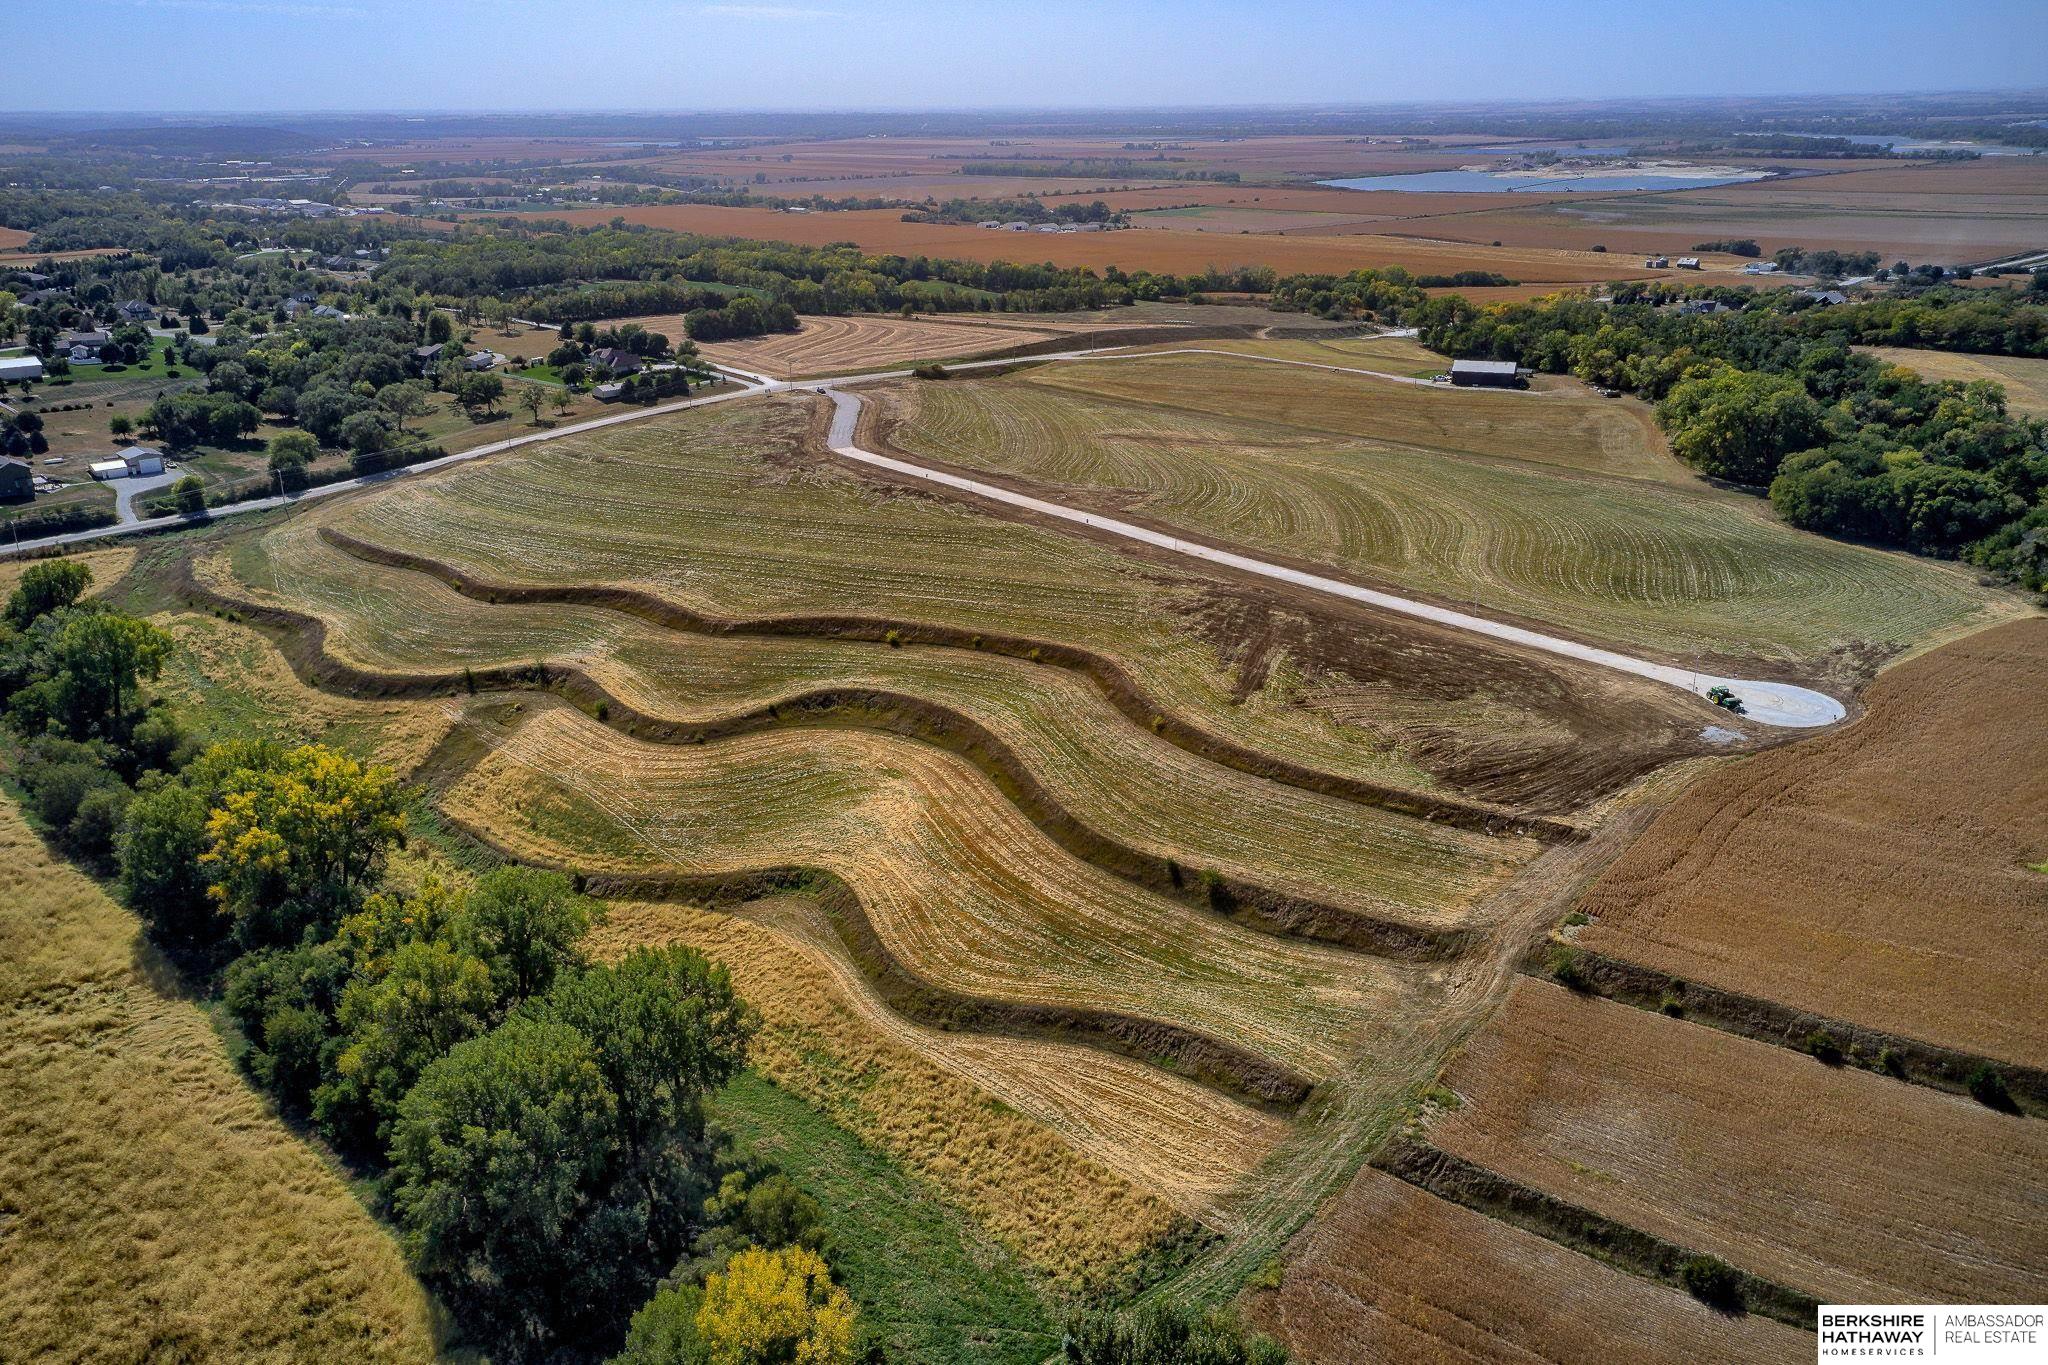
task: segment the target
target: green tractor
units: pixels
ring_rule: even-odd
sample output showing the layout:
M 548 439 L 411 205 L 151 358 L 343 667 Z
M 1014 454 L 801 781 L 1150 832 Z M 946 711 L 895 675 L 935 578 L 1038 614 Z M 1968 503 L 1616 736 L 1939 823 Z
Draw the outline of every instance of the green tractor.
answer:
M 1709 689 L 1706 694 L 1707 699 L 1716 705 L 1739 715 L 1745 712 L 1744 704 L 1728 686 L 1718 685 Z

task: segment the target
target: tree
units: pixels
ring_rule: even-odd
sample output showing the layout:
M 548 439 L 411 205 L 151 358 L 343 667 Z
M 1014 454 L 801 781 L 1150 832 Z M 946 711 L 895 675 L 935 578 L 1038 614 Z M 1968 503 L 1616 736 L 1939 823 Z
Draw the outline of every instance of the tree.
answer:
M 632 1159 L 651 1159 L 668 1143 L 694 1144 L 703 1138 L 701 1098 L 738 1074 L 754 1024 L 751 1014 L 733 992 L 727 971 L 690 948 L 636 949 L 614 965 L 569 972 L 556 982 L 535 1012 L 577 1028 L 594 1043 L 596 1059 L 618 1099 L 620 1134 Z
M 318 444 L 310 434 L 298 431 L 281 432 L 268 442 L 268 468 L 285 490 L 295 490 L 305 486 L 310 465 L 318 454 Z
M 540 414 L 547 401 L 546 396 L 537 385 L 530 383 L 521 384 L 518 400 L 519 405 L 528 412 L 530 424 L 540 426 Z
M 856 1311 L 845 1291 L 832 1283 L 827 1266 L 816 1253 L 797 1246 L 778 1250 L 748 1249 L 735 1256 L 725 1271 L 708 1275 L 693 1326 L 710 1365 L 785 1365 L 786 1361 L 812 1365 L 851 1365 Z
M 496 870 L 481 878 L 465 904 L 461 925 L 464 946 L 489 965 L 490 976 L 503 999 L 518 1001 L 546 993 L 562 971 L 585 965 L 576 943 L 590 926 L 603 920 L 604 906 L 575 892 L 567 875 L 516 865 Z
M 460 1294 L 462 1306 L 504 1340 L 513 1356 L 544 1349 L 572 1322 L 598 1312 L 617 1290 L 614 1276 L 639 1229 L 600 1206 L 617 1132 L 617 1106 L 584 1035 L 563 1023 L 516 1016 L 489 1033 L 462 1043 L 428 1066 L 400 1105 L 391 1145 L 393 1207 L 409 1254 L 421 1273 Z
M 553 388 L 549 394 L 549 401 L 558 416 L 567 414 L 574 405 L 574 399 L 566 387 Z
M 429 391 L 426 385 L 417 381 L 400 381 L 385 386 L 377 391 L 375 398 L 376 404 L 393 418 L 402 431 L 407 421 L 426 416 L 432 409 L 428 396 Z
M 108 428 L 111 435 L 117 438 L 127 438 L 135 431 L 134 421 L 129 416 L 116 414 L 108 419 Z
M 504 395 L 504 383 L 498 376 L 480 373 L 465 374 L 454 384 L 453 393 L 457 402 L 474 421 L 494 410 Z
M 118 741 L 125 740 L 134 721 L 140 682 L 155 679 L 174 645 L 170 636 L 153 624 L 115 612 L 82 610 L 69 614 L 52 643 L 57 716 L 72 738 L 103 737 Z
M 1753 371 L 1724 370 L 1680 383 L 1657 407 L 1658 418 L 1672 434 L 1673 450 L 1690 465 L 1711 476 L 1747 485 L 1768 485 L 1786 455 L 1814 446 L 1822 435 L 1822 410 L 1797 379 Z
M 237 941 L 246 948 L 267 943 L 296 941 L 307 926 L 330 926 L 357 907 L 361 893 L 381 869 L 388 850 L 404 836 L 403 796 L 389 768 L 369 767 L 324 746 L 308 745 L 292 749 L 247 751 L 248 764 L 224 776 L 207 824 L 208 848 L 199 861 L 211 872 L 210 895 L 229 915 Z
M 426 324 L 426 339 L 429 344 L 445 344 L 453 340 L 454 331 L 452 321 L 446 312 L 437 309 L 429 314 Z
M 377 411 L 358 411 L 342 420 L 338 434 L 342 442 L 357 456 L 371 455 L 384 449 L 389 442 L 390 430 L 386 418 Z
M 192 515 L 204 512 L 206 508 L 204 483 L 196 475 L 187 475 L 176 481 L 172 488 L 175 507 L 180 514 Z
M 314 1092 L 314 1114 L 326 1135 L 346 1149 L 366 1152 L 375 1138 L 383 1137 L 403 1098 L 429 1064 L 460 1043 L 484 1032 L 497 1018 L 501 997 L 486 963 L 442 941 L 417 939 L 401 944 L 377 973 L 360 974 L 343 995 L 338 1018 L 346 1043 L 334 1062 L 334 1077 Z
M 206 827 L 209 811 L 205 795 L 190 782 L 160 777 L 145 781 L 128 808 L 118 846 L 122 899 L 144 919 L 156 941 L 175 948 L 201 948 L 218 941 L 227 927 L 207 893 L 208 880 L 199 860 L 206 849 Z
M 89 566 L 75 560 L 59 558 L 32 564 L 24 570 L 6 604 L 5 620 L 18 629 L 24 629 L 40 617 L 69 607 L 81 599 L 93 579 Z

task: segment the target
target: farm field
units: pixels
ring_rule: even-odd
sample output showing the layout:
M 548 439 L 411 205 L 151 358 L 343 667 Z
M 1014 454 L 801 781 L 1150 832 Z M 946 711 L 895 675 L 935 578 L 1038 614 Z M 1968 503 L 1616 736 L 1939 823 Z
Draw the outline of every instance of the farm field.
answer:
M 2048 359 L 1982 355 L 1891 347 L 1858 347 L 1862 351 L 1888 363 L 1908 368 L 1931 380 L 1954 380 L 1965 383 L 1987 381 L 2001 384 L 2005 389 L 2010 410 L 2016 414 L 2048 418 Z
M 526 856 L 603 871 L 725 873 L 785 863 L 826 868 L 854 886 L 886 947 L 938 986 L 972 995 L 1123 1012 L 1225 1038 L 1311 1076 L 1327 1075 L 1371 1019 L 1420 996 L 1417 975 L 1388 961 L 1260 934 L 1145 891 L 1060 853 L 962 762 L 916 745 L 851 731 L 775 732 L 703 746 L 654 746 L 623 738 L 566 708 L 551 708 L 517 729 L 444 797 L 445 808 L 474 827 L 494 830 Z
M 1117 713 L 1096 689 L 1067 672 L 963 650 L 804 640 L 731 640 L 664 630 L 603 609 L 476 604 L 419 573 L 397 572 L 344 555 L 298 521 L 240 553 L 233 594 L 313 612 L 329 625 L 325 647 L 342 659 L 387 672 L 524 666 L 536 659 L 576 659 L 620 699 L 651 716 L 701 723 L 786 701 L 820 685 L 913 695 L 954 706 L 1008 745 L 1057 797 L 1092 827 L 1154 853 L 1319 899 L 1416 923 L 1460 925 L 1483 895 L 1531 852 L 1526 842 L 1457 830 L 1253 777 L 1198 758 Z M 1246 829 L 1246 809 L 1262 812 L 1257 827 Z M 401 704 L 431 716 L 432 704 Z
M 1640 479 L 1564 477 L 1531 457 L 1581 461 L 1597 442 L 1603 461 L 1653 471 L 1665 460 L 1639 412 L 1564 397 L 1450 394 L 1306 369 L 1279 369 L 1206 356 L 1046 366 L 1018 379 L 965 379 L 938 386 L 899 382 L 883 391 L 892 409 L 889 438 L 914 455 L 1008 475 L 1224 540 L 1683 658 L 1698 652 L 1816 667 L 1830 651 L 1892 650 L 1981 614 L 1986 599 L 1954 570 L 1802 535 L 1747 500 Z
M 1854 1069 L 1831 1069 L 1795 1052 L 1522 977 L 1501 1010 L 1443 1078 L 1462 1104 L 1428 1122 L 1428 1143 L 1512 1180 L 1832 1303 L 2023 1302 L 2048 1272 L 2048 1233 L 2037 1214 L 2048 1198 L 2048 1133 L 2034 1120 L 1998 1113 L 1974 1102 Z
M 882 314 L 842 317 L 817 316 L 804 318 L 799 332 L 706 344 L 699 348 L 713 362 L 781 378 L 839 374 L 862 369 L 936 360 L 969 358 L 1014 347 L 1049 341 L 1082 329 L 1068 323 L 1038 327 L 940 319 L 906 319 Z M 1087 328 L 1090 344 L 1114 344 L 1114 330 Z
M 1122 663 L 1157 714 L 1186 717 L 1224 737 L 1316 767 L 1379 778 L 1390 759 L 1479 793 L 1570 808 L 1676 752 L 1697 752 L 1698 711 L 1678 695 L 1623 679 L 1590 681 L 1584 672 L 1409 623 L 1273 596 L 1173 561 L 1168 572 L 1055 531 L 1006 522 L 921 494 L 906 495 L 800 453 L 815 400 L 780 398 L 711 409 L 519 452 L 517 465 L 484 463 L 413 484 L 407 498 L 351 501 L 328 523 L 378 545 L 419 551 L 489 577 L 527 582 L 629 581 L 719 616 L 853 612 L 1090 647 Z M 1444 699 L 1460 705 L 1461 724 L 1448 727 L 1431 710 Z
M 1188 274 L 1243 265 L 1268 265 L 1281 273 L 1338 272 L 1400 264 L 1419 274 L 1491 269 L 1518 281 L 1568 284 L 1651 277 L 1663 272 L 1642 270 L 1640 260 L 1621 255 L 1542 247 L 1492 247 L 1455 241 L 1388 236 L 1304 237 L 1253 234 L 1129 230 L 1090 234 L 1011 233 L 963 225 L 903 223 L 897 210 L 862 210 L 792 215 L 770 209 L 687 205 L 557 210 L 543 215 L 497 215 L 563 220 L 583 226 L 602 225 L 619 216 L 632 223 L 704 234 L 813 245 L 852 240 L 868 251 L 983 261 L 1049 262 L 1058 265 Z
M 1078 1047 L 943 1033 L 910 1025 L 882 1004 L 803 927 L 816 911 L 789 897 L 739 906 L 732 915 L 678 904 L 619 903 L 591 940 L 592 951 L 604 957 L 641 945 L 689 944 L 730 967 L 742 996 L 764 1016 L 751 1060 L 757 1072 L 923 1179 L 1020 1263 L 1071 1286 L 1111 1271 L 1178 1226 L 1174 1209 L 1148 1189 L 1166 1189 L 1194 1209 L 1264 1153 L 1281 1121 L 1220 1099 L 1200 1087 Z M 1073 1146 L 1056 1135 L 1058 1114 L 1027 1102 L 1053 1093 L 1030 1083 L 1040 1068 L 1069 1068 L 1083 1095 L 1090 1080 L 1115 1080 L 1129 1146 L 1102 1141 Z M 1145 1173 L 1138 1182 L 1083 1154 L 1092 1146 Z M 1205 1123 L 1216 1123 L 1217 1150 L 1206 1157 L 1193 1150 Z
M 1687 791 L 1590 889 L 1580 907 L 1595 921 L 1577 932 L 1587 948 L 1677 975 L 1967 1052 L 2034 1066 L 2048 1061 L 2048 1019 L 2035 1007 L 2041 963 L 2040 909 L 2048 877 L 2034 868 L 2048 861 L 2048 773 L 2039 760 L 2048 741 L 2042 713 L 2030 703 L 2048 653 L 2048 623 L 2035 619 L 2001 625 L 1914 658 L 1880 677 L 1867 693 L 1864 719 L 1846 729 L 1730 766 Z
M 1252 1320 L 1285 1340 L 1301 1359 L 1321 1365 L 1422 1360 L 1474 1365 L 1504 1362 L 1632 1360 L 1654 1365 L 1753 1365 L 1809 1361 L 1815 1348 L 1811 1334 L 1757 1316 L 1727 1317 L 1676 1291 L 1642 1280 L 1517 1228 L 1433 1196 L 1369 1166 L 1329 1205 L 1291 1250 L 1280 1288 L 1250 1296 Z
M 1948 164 L 1885 163 L 1817 175 L 1666 194 L 1592 197 L 1587 201 L 1505 206 L 1469 214 L 1448 214 L 1407 228 L 1452 240 L 1583 250 L 1597 243 L 1619 252 L 1670 251 L 1700 241 L 1748 237 L 1758 241 L 1766 253 L 1787 245 L 1878 251 L 1885 259 L 1970 264 L 2041 246 L 2048 224 L 2048 158 L 2017 157 Z
M 11 800 L 0 800 L 0 1082 L 9 1098 L 0 1118 L 0 1196 L 7 1252 L 0 1260 L 0 1336 L 23 1358 L 79 1358 L 83 1342 L 99 1357 L 289 1359 L 311 1356 L 397 1362 L 435 1360 L 438 1344 L 427 1297 L 407 1272 L 394 1239 L 374 1221 L 340 1177 L 278 1120 L 238 1076 L 201 1008 L 180 996 L 139 938 L 139 923 L 87 877 L 50 856 Z

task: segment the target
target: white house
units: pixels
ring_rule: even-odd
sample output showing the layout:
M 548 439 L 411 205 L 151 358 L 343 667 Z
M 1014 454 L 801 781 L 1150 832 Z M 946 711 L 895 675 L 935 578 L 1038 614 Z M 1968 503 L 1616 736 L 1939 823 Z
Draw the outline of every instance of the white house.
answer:
M 94 462 L 89 466 L 92 477 L 99 480 L 155 475 L 164 473 L 164 456 L 160 450 L 138 445 L 119 452 L 111 458 Z
M 44 366 L 39 358 L 32 356 L 0 356 L 0 381 L 24 381 L 44 378 Z

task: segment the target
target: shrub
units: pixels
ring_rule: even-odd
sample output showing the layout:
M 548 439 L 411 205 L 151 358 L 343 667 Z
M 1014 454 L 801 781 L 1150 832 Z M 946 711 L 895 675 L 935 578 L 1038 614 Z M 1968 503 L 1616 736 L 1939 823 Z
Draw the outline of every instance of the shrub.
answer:
M 2007 1113 L 2017 1113 L 2017 1106 L 2001 1073 L 1988 1064 L 1980 1064 L 1968 1077 L 1967 1084 L 1970 1095 L 1985 1106 Z
M 1709 1306 L 1725 1310 L 1734 1310 L 1742 1306 L 1740 1273 L 1717 1257 L 1701 1254 L 1688 1257 L 1680 1267 L 1680 1281 L 1688 1293 Z
M 1844 1059 L 1844 1053 L 1838 1040 L 1828 1030 L 1820 1029 L 1809 1033 L 1803 1044 L 1804 1050 L 1824 1064 L 1830 1066 L 1840 1066 Z
M 1584 973 L 1579 952 L 1567 946 L 1559 944 L 1551 947 L 1547 956 L 1546 969 L 1554 980 L 1572 990 L 1582 992 L 1591 991 L 1591 982 Z

